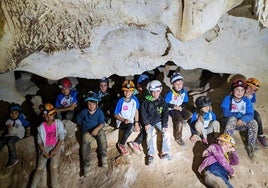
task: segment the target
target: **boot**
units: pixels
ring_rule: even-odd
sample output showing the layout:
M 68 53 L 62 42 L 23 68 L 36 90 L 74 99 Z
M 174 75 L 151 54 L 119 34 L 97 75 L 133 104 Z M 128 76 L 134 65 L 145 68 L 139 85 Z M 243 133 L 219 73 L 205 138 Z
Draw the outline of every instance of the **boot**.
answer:
M 251 160 L 254 160 L 255 156 L 255 149 L 254 151 L 255 146 L 252 144 L 248 144 L 246 148 L 246 149 L 248 155 Z

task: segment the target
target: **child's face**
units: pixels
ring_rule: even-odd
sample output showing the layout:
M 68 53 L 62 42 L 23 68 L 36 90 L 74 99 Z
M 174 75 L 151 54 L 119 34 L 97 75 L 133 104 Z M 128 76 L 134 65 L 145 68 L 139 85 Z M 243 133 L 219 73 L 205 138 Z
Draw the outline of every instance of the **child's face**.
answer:
M 101 82 L 99 85 L 99 87 L 102 93 L 106 93 L 108 88 L 108 84 L 105 82 Z
M 54 121 L 55 113 L 54 113 L 47 115 L 43 115 L 45 121 L 49 124 L 53 122 Z
M 97 103 L 92 101 L 88 101 L 87 104 L 89 111 L 95 111 L 97 107 Z
M 224 153 L 226 153 L 234 150 L 234 149 L 231 144 L 226 142 L 220 141 L 218 141 L 218 143 L 221 147 Z
M 18 119 L 19 115 L 19 111 L 15 110 L 14 110 L 10 112 L 10 118 L 14 120 L 17 119 Z
M 62 87 L 61 92 L 66 96 L 70 94 L 70 88 L 68 87 Z
M 160 91 L 151 91 L 151 96 L 152 94 L 153 99 L 158 99 L 161 93 L 161 89 Z
M 183 87 L 183 80 L 178 80 L 172 84 L 174 88 L 176 91 L 180 91 Z
M 124 94 L 125 98 L 130 99 L 134 91 L 130 90 L 124 90 Z
M 233 95 L 236 99 L 240 99 L 244 96 L 245 92 L 245 89 L 242 87 L 237 87 L 233 89 Z
M 201 111 L 205 113 L 209 112 L 210 108 L 210 106 L 204 106 L 206 107 L 202 107 L 201 110 Z
M 250 95 L 254 94 L 257 90 L 256 90 L 250 86 L 248 86 L 246 90 L 246 94 Z
M 146 88 L 146 86 L 142 84 L 138 83 L 137 84 L 137 89 L 139 92 L 143 92 Z

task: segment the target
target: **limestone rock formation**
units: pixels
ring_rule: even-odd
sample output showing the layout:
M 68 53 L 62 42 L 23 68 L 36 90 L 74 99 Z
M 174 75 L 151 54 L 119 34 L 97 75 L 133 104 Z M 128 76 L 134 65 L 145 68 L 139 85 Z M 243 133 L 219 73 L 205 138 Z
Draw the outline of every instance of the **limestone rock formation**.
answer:
M 261 80 L 268 80 L 261 72 L 266 71 L 265 60 L 267 56 L 267 29 L 260 30 L 257 21 L 236 17 L 232 17 L 225 15 L 227 11 L 240 4 L 243 0 L 222 0 L 218 1 L 204 0 L 175 1 L 169 0 L 162 1 L 146 0 L 139 0 L 133 1 L 125 0 L 101 1 L 103 0 L 85 1 L 72 0 L 66 1 L 58 1 L 2 0 L 0 4 L 0 24 L 0 55 L 1 59 L 0 72 L 4 72 L 12 70 L 22 70 L 34 73 L 50 79 L 58 79 L 65 76 L 74 76 L 88 78 L 93 78 L 110 75 L 114 73 L 121 75 L 129 75 L 139 73 L 156 67 L 168 61 L 172 61 L 186 69 L 199 68 L 208 68 L 214 72 L 243 73 L 250 76 L 262 75 Z M 267 8 L 267 1 L 257 0 L 256 4 L 260 21 L 265 27 Z M 254 60 L 258 65 L 249 67 Z M 247 66 L 240 66 L 241 62 Z M 249 47 L 244 48 L 245 44 Z

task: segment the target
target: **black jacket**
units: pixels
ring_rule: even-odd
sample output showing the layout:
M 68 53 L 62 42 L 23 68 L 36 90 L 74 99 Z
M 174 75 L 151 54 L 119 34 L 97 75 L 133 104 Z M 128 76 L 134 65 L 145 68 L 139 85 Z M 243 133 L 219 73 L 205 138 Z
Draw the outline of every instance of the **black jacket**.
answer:
M 160 95 L 160 98 L 156 100 L 153 101 L 153 99 L 151 95 L 147 95 L 142 103 L 140 110 L 141 112 L 141 117 L 142 123 L 143 125 L 147 125 L 149 124 L 153 126 L 157 123 L 160 122 L 162 123 L 162 127 L 165 128 L 169 127 L 168 126 L 168 117 L 169 115 L 168 110 L 168 106 L 164 99 Z

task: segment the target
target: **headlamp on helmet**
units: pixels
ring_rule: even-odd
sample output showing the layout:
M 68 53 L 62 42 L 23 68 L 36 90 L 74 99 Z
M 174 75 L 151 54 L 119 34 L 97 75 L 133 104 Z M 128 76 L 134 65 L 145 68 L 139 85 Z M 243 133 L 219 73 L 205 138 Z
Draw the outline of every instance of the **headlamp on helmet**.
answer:
M 251 87 L 255 90 L 257 90 L 255 91 L 259 90 L 260 86 L 260 81 L 255 78 L 249 78 L 249 80 L 248 78 L 246 82 L 247 84 L 247 85 Z
M 129 80 L 125 80 L 122 85 L 122 90 L 124 91 L 128 90 L 133 91 L 135 90 L 135 85 L 133 81 Z
M 56 113 L 56 111 L 53 105 L 49 103 L 47 103 L 43 105 L 42 108 L 42 114 L 45 115 L 50 115 L 54 113 Z
M 234 147 L 235 145 L 235 141 L 232 136 L 231 136 L 228 134 L 222 134 L 216 139 L 218 140 L 229 143 L 230 144 Z
M 60 89 L 65 88 L 70 88 L 71 89 L 72 88 L 72 84 L 70 80 L 71 79 L 66 78 L 62 78 L 64 79 L 59 80 L 59 88 L 62 88 Z
M 161 91 L 162 90 L 162 86 L 161 82 L 157 80 L 154 80 L 149 83 L 149 88 L 148 89 L 150 92 L 155 91 Z
M 237 87 L 243 87 L 245 90 L 247 88 L 247 84 L 246 84 L 245 80 L 244 80 L 240 78 L 239 78 L 235 80 L 234 80 L 231 85 L 231 90 L 235 89 Z

